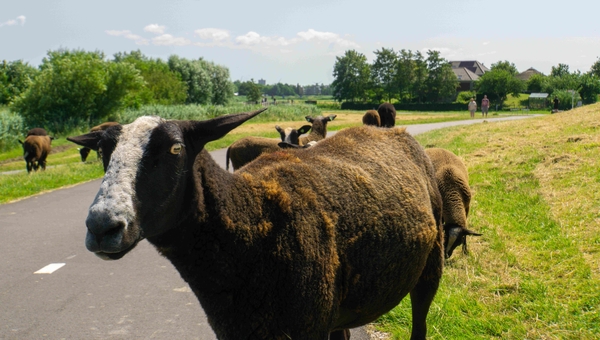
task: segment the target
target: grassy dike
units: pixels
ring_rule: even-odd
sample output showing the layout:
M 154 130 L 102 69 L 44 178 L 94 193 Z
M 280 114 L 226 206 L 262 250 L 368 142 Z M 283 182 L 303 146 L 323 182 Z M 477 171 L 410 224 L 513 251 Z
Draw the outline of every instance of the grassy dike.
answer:
M 525 120 L 455 127 L 418 135 L 417 139 L 424 145 L 446 148 L 461 156 L 469 169 L 473 197 L 469 219 L 470 228 L 483 233 L 482 237 L 469 239 L 470 256 L 457 252 L 447 261 L 442 281 L 428 318 L 429 338 L 434 339 L 598 339 L 600 332 L 600 103 L 558 114 Z M 406 298 L 398 307 L 378 320 L 376 328 L 392 339 L 406 339 L 410 337 L 410 299 Z

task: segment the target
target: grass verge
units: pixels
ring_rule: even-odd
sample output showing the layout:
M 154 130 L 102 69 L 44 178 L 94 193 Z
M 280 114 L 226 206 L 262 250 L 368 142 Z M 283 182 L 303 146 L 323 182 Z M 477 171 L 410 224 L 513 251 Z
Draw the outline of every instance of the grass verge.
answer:
M 416 136 L 422 144 L 446 148 L 461 156 L 469 169 L 471 187 L 474 194 L 469 219 L 471 229 L 482 232 L 484 236 L 469 239 L 471 255 L 456 254 L 447 262 L 441 284 L 428 317 L 429 337 L 436 339 L 597 339 L 600 330 L 600 222 L 600 105 L 592 105 L 569 112 L 522 121 L 506 122 L 449 128 Z M 394 339 L 404 339 L 410 336 L 410 299 L 406 298 L 398 307 L 378 320 L 376 327 Z

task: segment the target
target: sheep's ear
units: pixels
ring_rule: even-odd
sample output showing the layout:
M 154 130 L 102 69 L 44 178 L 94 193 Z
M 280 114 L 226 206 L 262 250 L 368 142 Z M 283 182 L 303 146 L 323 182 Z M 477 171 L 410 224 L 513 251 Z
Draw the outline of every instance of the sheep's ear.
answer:
M 312 127 L 311 125 L 305 125 L 303 126 L 299 129 L 297 130 L 299 135 L 308 133 Z
M 67 137 L 67 140 L 79 145 L 86 147 L 95 151 L 98 151 L 99 146 L 99 142 L 101 138 L 105 131 L 99 130 L 101 131 L 96 131 L 88 133 L 83 135 L 71 137 Z
M 308 122 L 312 123 L 314 119 L 310 116 L 305 116 L 305 118 Z
M 204 146 L 207 143 L 221 138 L 229 132 L 251 118 L 266 110 L 268 108 L 264 108 L 257 111 L 226 115 L 203 121 L 182 121 L 178 122 L 181 126 L 185 139 L 191 142 L 198 153 Z
M 337 116 L 338 115 L 329 115 L 327 118 L 330 120 L 328 121 L 333 121 Z
M 276 124 L 275 129 L 280 133 L 284 133 L 283 129 L 279 126 L 277 125 Z
M 17 141 L 21 144 L 23 144 L 23 141 L 19 140 Z

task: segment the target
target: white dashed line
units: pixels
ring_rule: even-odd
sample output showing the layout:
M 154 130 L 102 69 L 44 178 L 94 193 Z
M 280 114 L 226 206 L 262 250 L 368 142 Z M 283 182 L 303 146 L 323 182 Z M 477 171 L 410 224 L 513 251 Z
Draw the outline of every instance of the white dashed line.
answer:
M 35 272 L 33 273 L 36 274 L 52 274 L 52 273 L 65 265 L 65 263 L 53 263 L 46 266 Z

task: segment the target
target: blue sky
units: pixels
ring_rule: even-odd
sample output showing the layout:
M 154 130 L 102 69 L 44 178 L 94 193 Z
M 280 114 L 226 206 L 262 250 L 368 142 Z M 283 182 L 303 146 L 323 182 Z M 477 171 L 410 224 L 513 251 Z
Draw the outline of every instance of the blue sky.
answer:
M 232 80 L 264 79 L 270 84 L 280 82 L 295 84 L 331 83 L 335 58 L 351 48 L 366 55 L 370 62 L 375 58 L 373 52 L 383 47 L 416 51 L 439 50 L 446 60 L 477 60 L 489 67 L 495 62 L 507 60 L 515 64 L 520 72 L 532 67 L 546 74 L 559 63 L 568 64 L 571 70 L 587 72 L 600 55 L 600 2 L 586 0 L 556 1 L 424 0 L 407 3 L 400 1 L 335 1 L 331 0 L 275 1 L 252 1 L 244 2 L 179 0 L 159 1 L 106 0 L 102 1 L 66 0 L 62 1 L 44 0 L 0 0 L 0 60 L 23 60 L 37 66 L 48 51 L 61 48 L 103 51 L 109 57 L 118 52 L 127 52 L 139 49 L 147 56 L 165 60 L 172 54 L 191 59 L 202 57 L 229 68 Z

